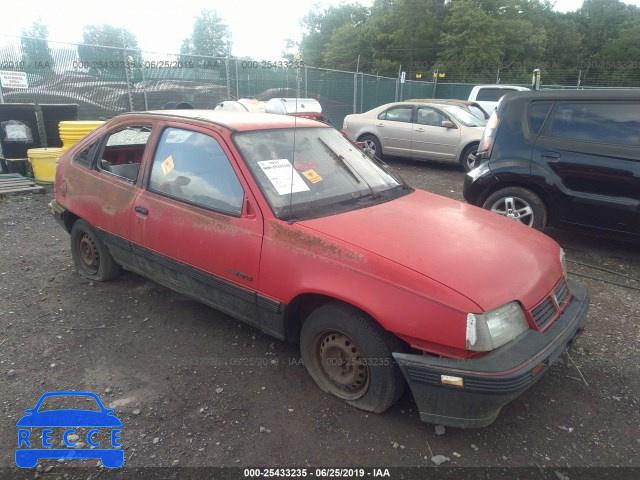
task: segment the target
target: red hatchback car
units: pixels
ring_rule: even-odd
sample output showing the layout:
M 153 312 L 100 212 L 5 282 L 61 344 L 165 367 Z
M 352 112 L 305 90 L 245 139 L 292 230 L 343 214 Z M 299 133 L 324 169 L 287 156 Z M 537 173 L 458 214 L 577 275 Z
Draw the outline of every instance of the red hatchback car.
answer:
M 367 156 L 333 128 L 311 120 L 278 115 L 182 110 L 126 114 L 115 118 L 79 142 L 59 160 L 56 178 L 56 196 L 49 209 L 71 235 L 71 251 L 79 273 L 94 280 L 112 280 L 125 268 L 214 307 L 282 340 L 299 342 L 304 365 L 320 388 L 363 410 L 381 413 L 395 403 L 408 382 L 423 421 L 458 427 L 483 427 L 493 422 L 502 407 L 536 382 L 581 330 L 588 310 L 588 294 L 584 286 L 567 279 L 562 250 L 553 240 L 522 225 L 476 207 L 410 188 L 384 164 Z

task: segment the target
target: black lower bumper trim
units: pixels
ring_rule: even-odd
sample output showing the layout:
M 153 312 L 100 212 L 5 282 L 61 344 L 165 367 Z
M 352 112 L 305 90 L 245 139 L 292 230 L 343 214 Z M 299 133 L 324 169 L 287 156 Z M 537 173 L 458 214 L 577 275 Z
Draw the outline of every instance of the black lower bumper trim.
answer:
M 510 343 L 482 357 L 475 359 L 453 359 L 397 353 L 393 354 L 411 388 L 423 421 L 461 428 L 476 428 L 489 425 L 495 420 L 502 407 L 517 397 L 541 378 L 552 362 L 563 353 L 581 331 L 588 310 L 589 298 L 586 288 L 570 280 L 573 297 L 570 305 L 545 333 L 529 330 Z M 461 378 L 464 386 L 455 386 L 442 383 L 442 375 Z

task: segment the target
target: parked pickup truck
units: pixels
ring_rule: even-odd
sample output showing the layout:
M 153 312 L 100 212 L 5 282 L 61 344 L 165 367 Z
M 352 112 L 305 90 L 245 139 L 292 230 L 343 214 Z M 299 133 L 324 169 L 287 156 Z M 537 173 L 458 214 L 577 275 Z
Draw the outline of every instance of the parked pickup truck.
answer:
M 467 101 L 476 102 L 481 105 L 484 110 L 490 114 L 496 109 L 498 102 L 503 95 L 515 91 L 526 91 L 530 90 L 529 88 L 515 85 L 505 85 L 496 84 L 492 85 L 478 85 L 473 88 Z

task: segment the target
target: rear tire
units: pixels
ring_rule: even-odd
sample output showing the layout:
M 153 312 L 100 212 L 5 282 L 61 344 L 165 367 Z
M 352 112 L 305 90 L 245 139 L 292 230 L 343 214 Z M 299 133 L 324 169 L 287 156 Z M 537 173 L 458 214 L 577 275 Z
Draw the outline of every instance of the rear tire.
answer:
M 541 231 L 546 227 L 547 221 L 547 211 L 545 205 L 538 195 L 530 190 L 519 187 L 508 187 L 497 191 L 490 195 L 484 203 L 483 208 L 487 209 L 528 226 Z
M 474 169 L 478 164 L 476 160 L 477 156 L 478 145 L 469 145 L 463 152 L 461 156 L 460 161 L 465 171 L 468 172 Z
M 73 224 L 71 232 L 71 246 L 72 256 L 76 267 L 79 274 L 87 278 L 98 281 L 106 281 L 111 280 L 119 276 L 122 270 L 120 265 L 117 264 L 104 244 L 99 238 L 93 228 L 85 220 L 79 219 Z
M 365 143 L 364 152 L 368 155 L 375 156 L 381 159 L 383 155 L 382 154 L 382 148 L 378 139 L 373 135 L 368 134 L 363 136 L 358 140 Z
M 405 385 L 404 377 L 392 356 L 392 352 L 403 351 L 402 343 L 363 312 L 352 306 L 338 302 L 332 302 L 323 305 L 311 313 L 303 325 L 300 338 L 301 355 L 306 368 L 320 389 L 333 395 L 362 410 L 378 413 L 385 411 L 395 403 L 403 393 Z

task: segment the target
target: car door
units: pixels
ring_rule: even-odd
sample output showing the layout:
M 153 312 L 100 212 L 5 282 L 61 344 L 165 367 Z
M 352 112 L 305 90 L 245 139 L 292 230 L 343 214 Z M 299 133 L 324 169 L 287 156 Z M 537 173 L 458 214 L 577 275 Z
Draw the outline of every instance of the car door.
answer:
M 553 181 L 557 188 L 557 216 L 561 222 L 626 232 L 640 232 L 639 220 L 640 210 L 640 102 L 584 102 L 568 101 L 557 103 L 542 133 L 536 142 L 533 151 L 533 167 L 538 162 L 555 175 Z
M 395 105 L 379 114 L 374 123 L 374 128 L 377 136 L 380 140 L 383 151 L 387 155 L 396 155 L 409 157 L 411 153 L 412 132 L 413 128 L 412 124 L 413 108 L 411 105 Z
M 454 123 L 454 127 L 446 127 L 442 126 L 442 121 L 452 121 L 446 114 L 438 109 L 426 106 L 417 107 L 417 113 L 415 121 L 412 125 L 413 129 L 412 136 L 412 144 L 411 157 L 418 159 L 426 159 L 457 162 L 456 154 L 460 141 L 460 130 Z
M 118 263 L 129 265 L 132 261 L 128 240 L 129 234 L 129 216 L 134 200 L 139 192 L 139 169 L 147 147 L 152 129 L 150 125 L 138 122 L 120 124 L 101 136 L 74 155 L 72 161 L 76 168 L 70 169 L 64 184 L 68 191 L 68 208 L 94 227 Z
M 199 127 L 168 123 L 160 134 L 150 163 L 147 182 L 134 203 L 130 227 L 132 247 L 143 273 L 161 283 L 260 327 L 256 307 L 256 294 L 263 229 L 263 220 L 257 204 L 241 175 L 230 149 L 218 133 Z

